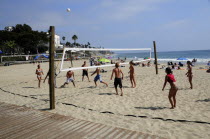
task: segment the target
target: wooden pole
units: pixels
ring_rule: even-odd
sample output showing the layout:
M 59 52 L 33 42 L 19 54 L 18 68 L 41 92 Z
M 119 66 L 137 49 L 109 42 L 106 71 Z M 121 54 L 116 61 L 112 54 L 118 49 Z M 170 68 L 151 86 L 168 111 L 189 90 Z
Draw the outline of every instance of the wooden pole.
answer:
M 157 59 L 156 46 L 156 42 L 154 41 L 153 40 L 154 50 L 155 62 L 156 74 L 158 74 L 158 66 Z
M 71 64 L 71 67 L 73 67 L 72 56 L 72 51 L 70 51 Z
M 55 95 L 54 78 L 55 74 L 54 71 L 55 73 L 54 66 L 54 59 L 55 43 L 55 28 L 54 26 L 50 26 L 50 43 L 49 52 L 50 56 L 49 63 L 49 87 L 50 93 L 49 91 L 50 95 L 50 107 L 51 111 L 53 109 L 55 109 Z

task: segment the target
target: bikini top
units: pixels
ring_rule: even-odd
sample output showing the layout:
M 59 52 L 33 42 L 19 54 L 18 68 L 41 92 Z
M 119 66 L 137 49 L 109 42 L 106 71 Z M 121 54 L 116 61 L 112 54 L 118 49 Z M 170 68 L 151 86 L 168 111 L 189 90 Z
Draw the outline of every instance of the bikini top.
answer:
M 170 82 L 176 82 L 176 81 L 173 74 L 169 74 L 167 75 L 168 79 L 167 81 Z
M 37 70 L 37 72 L 44 72 L 41 70 Z

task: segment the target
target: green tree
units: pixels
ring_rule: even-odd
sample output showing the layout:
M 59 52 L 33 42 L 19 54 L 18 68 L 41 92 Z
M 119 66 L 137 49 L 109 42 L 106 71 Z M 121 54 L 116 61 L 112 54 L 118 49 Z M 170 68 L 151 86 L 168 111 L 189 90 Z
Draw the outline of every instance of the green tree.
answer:
M 32 29 L 29 25 L 25 24 L 21 25 L 23 24 L 18 24 L 14 27 L 13 28 L 12 32 L 20 33 L 23 32 L 31 32 L 32 30 Z
M 13 56 L 15 52 L 15 50 L 14 52 L 16 44 L 15 41 L 6 41 L 5 43 L 4 41 L 4 45 L 6 48 L 7 52 L 10 51 L 12 55 L 12 51 L 13 52 Z
M 63 36 L 62 39 L 65 43 L 65 36 Z
M 66 44 L 66 46 L 71 46 L 71 43 L 67 41 Z
M 73 41 L 74 39 L 74 45 L 76 45 L 76 40 L 79 38 L 75 35 L 73 35 L 72 38 Z

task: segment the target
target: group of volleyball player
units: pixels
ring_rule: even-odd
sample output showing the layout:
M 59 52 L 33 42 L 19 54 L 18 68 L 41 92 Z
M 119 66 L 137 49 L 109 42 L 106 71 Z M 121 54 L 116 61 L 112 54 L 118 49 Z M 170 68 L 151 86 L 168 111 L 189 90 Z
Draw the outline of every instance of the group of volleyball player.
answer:
M 167 82 L 169 83 L 171 88 L 170 88 L 168 97 L 171 105 L 171 109 L 175 108 L 176 106 L 176 94 L 178 90 L 177 86 L 175 84 L 176 81 L 174 76 L 170 67 L 169 67 L 165 69 L 166 74 L 165 79 L 162 90 L 164 91 L 165 85 L 166 87 Z M 123 96 L 122 83 L 122 82 L 124 75 L 122 71 L 119 67 L 120 67 L 120 64 L 116 62 L 115 67 L 112 71 L 111 78 L 110 77 L 111 81 L 114 75 L 115 77 L 114 82 L 115 92 L 116 90 L 116 95 L 118 95 L 118 85 L 122 93 L 119 95 Z M 130 64 L 129 71 L 130 79 L 132 88 L 135 88 L 136 86 L 135 74 L 133 65 L 134 65 L 133 61 L 130 61 L 129 64 Z M 91 74 L 92 77 L 95 73 L 96 75 L 94 79 L 95 86 L 97 87 L 97 81 L 99 81 L 104 84 L 108 87 L 108 85 L 106 82 L 102 81 L 102 78 L 100 74 L 101 70 L 99 67 Z M 192 79 L 193 75 L 192 73 L 192 69 L 191 62 L 189 61 L 187 61 L 187 67 L 188 71 L 186 74 L 189 80 L 191 90 L 192 88 L 193 90 Z M 74 76 L 74 72 L 71 70 L 69 70 L 66 75 L 67 78 L 66 81 L 61 87 L 63 87 L 70 82 L 72 82 L 75 88 L 75 84 L 74 80 L 75 80 Z M 39 82 L 38 83 L 38 87 L 40 87 L 40 86 L 42 75 L 44 75 L 43 71 L 40 66 L 39 64 L 38 67 L 36 70 L 37 78 Z M 83 82 L 85 75 L 90 83 L 90 81 L 88 73 L 88 69 L 83 69 L 82 72 L 82 80 Z M 83 67 L 87 67 L 86 62 L 85 60 L 84 63 L 82 66 Z M 100 66 L 100 63 L 96 63 L 96 66 Z M 46 79 L 49 74 L 45 77 L 44 83 Z

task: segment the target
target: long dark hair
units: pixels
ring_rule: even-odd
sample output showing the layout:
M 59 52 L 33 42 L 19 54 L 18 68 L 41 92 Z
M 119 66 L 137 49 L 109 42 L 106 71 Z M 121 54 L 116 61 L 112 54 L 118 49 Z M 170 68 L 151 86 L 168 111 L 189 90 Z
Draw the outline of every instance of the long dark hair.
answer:
M 170 67 L 167 67 L 165 70 L 166 73 L 168 74 L 172 74 L 173 73 Z
M 191 61 L 187 61 L 187 64 L 191 65 L 192 67 L 192 65 Z

